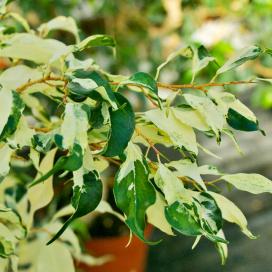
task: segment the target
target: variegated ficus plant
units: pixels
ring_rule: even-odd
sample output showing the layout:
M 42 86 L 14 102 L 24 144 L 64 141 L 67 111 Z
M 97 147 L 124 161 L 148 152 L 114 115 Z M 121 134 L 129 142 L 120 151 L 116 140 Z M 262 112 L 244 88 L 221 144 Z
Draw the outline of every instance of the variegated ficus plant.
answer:
M 237 224 L 248 238 L 256 238 L 248 229 L 246 218 L 236 205 L 213 189 L 216 182 L 223 181 L 241 190 L 256 194 L 272 191 L 272 182 L 259 174 L 226 174 L 209 165 L 198 165 L 198 150 L 213 155 L 197 142 L 196 133 L 201 133 L 220 142 L 223 133 L 235 140 L 232 130 L 251 131 L 260 131 L 256 116 L 231 93 L 223 91 L 226 85 L 234 85 L 255 83 L 261 79 L 218 83 L 217 79 L 219 75 L 270 51 L 256 46 L 250 46 L 222 65 L 209 83 L 195 84 L 195 75 L 210 63 L 216 61 L 203 46 L 183 48 L 172 54 L 158 68 L 155 77 L 143 72 L 125 76 L 108 74 L 90 58 L 83 60 L 77 58 L 80 52 L 91 47 L 103 46 L 114 47 L 116 43 L 110 36 L 96 35 L 80 40 L 77 27 L 72 18 L 58 17 L 42 25 L 36 30 L 31 29 L 25 20 L 17 14 L 8 12 L 3 3 L 1 7 L 0 44 L 0 57 L 10 60 L 8 66 L 0 75 L 0 181 L 0 271 L 50 271 L 64 271 L 74 271 L 73 259 L 90 264 L 104 263 L 105 258 L 94 258 L 82 253 L 77 237 L 69 226 L 75 220 L 94 211 L 113 213 L 123 219 L 131 232 L 145 242 L 151 244 L 158 243 L 145 237 L 144 232 L 147 222 L 170 235 L 179 233 L 196 238 L 196 245 L 202 236 L 213 242 L 220 253 L 223 264 L 227 256 L 227 242 L 222 229 L 224 220 Z M 160 70 L 177 56 L 192 58 L 192 69 L 193 79 L 191 84 L 169 84 L 158 81 Z M 73 182 L 71 204 L 48 216 L 44 214 L 37 223 L 34 217 L 36 211 L 48 205 L 54 199 L 53 179 L 60 176 L 64 186 L 69 181 Z M 113 189 L 116 204 L 123 214 L 114 211 L 102 197 L 106 182 L 102 182 L 100 176 L 113 163 L 116 170 Z M 76 44 L 67 45 L 57 40 L 47 38 L 48 33 L 58 29 L 71 32 L 75 37 Z M 135 92 L 148 99 L 150 108 L 145 111 L 135 112 L 128 91 Z M 166 148 L 179 153 L 178 160 L 170 160 L 161 151 Z M 10 31 L 9 23 L 14 20 L 22 26 L 20 32 Z M 169 90 L 168 95 L 163 97 L 160 90 Z M 69 219 L 62 224 L 62 217 L 69 215 Z

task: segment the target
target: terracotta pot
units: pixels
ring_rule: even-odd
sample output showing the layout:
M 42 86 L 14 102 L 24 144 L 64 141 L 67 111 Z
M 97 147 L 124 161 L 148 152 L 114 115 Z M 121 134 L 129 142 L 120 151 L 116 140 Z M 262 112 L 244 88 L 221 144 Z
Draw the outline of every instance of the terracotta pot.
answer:
M 144 272 L 145 270 L 146 261 L 148 250 L 148 246 L 143 242 L 134 236 L 131 243 L 127 248 L 126 245 L 129 240 L 129 236 L 120 236 L 122 237 L 117 237 L 101 238 L 93 239 L 86 244 L 86 248 L 89 253 L 94 256 L 100 256 L 109 254 L 113 256 L 113 260 L 108 262 L 101 266 L 88 267 L 83 265 L 79 265 L 81 269 L 86 272 Z M 151 229 L 152 228 L 148 227 L 147 234 L 151 234 Z
M 9 65 L 8 61 L 6 59 L 2 58 L 0 58 L 0 70 L 2 70 L 8 67 Z

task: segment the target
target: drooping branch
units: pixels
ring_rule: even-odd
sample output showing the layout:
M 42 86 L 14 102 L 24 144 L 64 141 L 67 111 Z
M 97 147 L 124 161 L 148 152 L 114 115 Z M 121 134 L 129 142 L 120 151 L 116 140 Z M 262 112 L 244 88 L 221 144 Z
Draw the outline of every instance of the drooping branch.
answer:
M 31 80 L 17 88 L 16 90 L 18 93 L 22 93 L 23 92 L 28 88 L 34 85 L 44 83 L 50 85 L 48 86 L 52 86 L 53 85 L 49 82 L 52 81 L 59 81 L 63 82 L 63 86 L 68 81 L 63 78 L 63 77 L 52 76 L 48 75 L 48 76 L 35 80 Z
M 184 89 L 192 89 L 203 90 L 208 87 L 223 87 L 229 85 L 239 85 L 246 84 L 257 83 L 253 80 L 243 80 L 241 81 L 234 81 L 218 83 L 214 82 L 207 83 L 201 84 L 170 84 L 159 82 L 157 83 L 158 87 L 166 88 L 169 89 L 173 90 Z
M 161 82 L 157 82 L 157 86 L 160 88 L 165 88 L 173 91 L 177 91 L 180 89 L 194 89 L 202 91 L 206 91 L 205 88 L 210 87 L 222 87 L 230 85 L 236 85 L 249 84 L 256 83 L 256 81 L 252 80 L 242 80 L 240 81 L 221 82 L 214 82 L 199 84 L 170 84 Z M 63 82 L 61 86 L 66 86 L 68 81 L 64 77 L 56 76 L 52 76 L 51 75 L 35 80 L 31 80 L 16 89 L 17 93 L 21 93 L 33 85 L 39 84 L 42 83 L 49 84 L 47 85 L 52 86 L 51 82 L 49 81 L 59 81 Z M 136 83 L 128 83 L 125 85 L 129 86 L 133 86 L 137 87 L 142 88 L 142 86 Z M 111 82 L 109 83 L 113 86 L 117 86 L 123 83 L 119 82 Z

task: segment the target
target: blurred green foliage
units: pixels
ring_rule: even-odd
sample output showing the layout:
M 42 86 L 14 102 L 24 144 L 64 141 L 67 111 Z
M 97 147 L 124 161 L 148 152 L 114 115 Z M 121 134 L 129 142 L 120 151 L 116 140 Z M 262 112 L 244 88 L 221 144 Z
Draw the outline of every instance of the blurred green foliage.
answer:
M 153 1 L 141 0 L 119 0 L 115 1 L 107 0 L 42 0 L 31 1 L 19 0 L 14 2 L 17 9 L 19 5 L 24 15 L 31 21 L 34 26 L 46 21 L 55 16 L 60 15 L 72 16 L 76 19 L 82 31 L 82 36 L 98 33 L 106 33 L 114 36 L 118 44 L 116 57 L 112 58 L 111 51 L 105 58 L 105 52 L 93 51 L 89 52 L 100 65 L 106 69 L 110 69 L 114 73 L 123 73 L 130 74 L 139 70 L 155 74 L 155 68 L 172 52 L 189 44 L 204 44 L 217 60 L 220 65 L 235 52 L 250 44 L 258 44 L 265 48 L 272 47 L 271 35 L 272 15 L 272 0 L 233 0 L 229 1 L 219 0 L 157 0 Z M 224 75 L 221 80 L 248 78 L 253 74 L 257 74 L 259 77 L 272 78 L 271 58 L 265 57 L 239 70 L 239 73 L 233 71 Z M 179 58 L 167 66 L 161 75 L 161 80 L 169 82 L 190 82 L 192 76 L 188 69 L 192 64 L 183 58 Z M 257 89 L 252 98 L 254 105 L 263 106 L 270 108 L 272 87 L 268 85 L 265 89 Z M 210 80 L 210 65 L 197 76 L 197 82 Z M 64 39 L 68 38 L 62 33 Z

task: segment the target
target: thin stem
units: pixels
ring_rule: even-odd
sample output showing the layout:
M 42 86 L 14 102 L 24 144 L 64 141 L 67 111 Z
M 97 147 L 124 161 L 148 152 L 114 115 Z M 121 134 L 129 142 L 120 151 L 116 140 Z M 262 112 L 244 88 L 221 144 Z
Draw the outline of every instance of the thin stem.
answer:
M 189 178 L 185 176 L 181 176 L 183 177 L 179 177 L 180 180 L 187 183 L 191 183 L 197 190 L 201 192 L 202 191 L 204 190 L 201 188 L 200 187 L 194 180 Z
M 19 93 L 21 93 L 33 85 L 39 84 L 42 83 L 49 84 L 47 85 L 52 86 L 52 84 L 47 81 L 60 81 L 64 82 L 64 86 L 66 84 L 67 80 L 66 81 L 63 77 L 51 76 L 50 75 L 36 80 L 31 80 L 17 88 L 16 91 Z
M 161 156 L 168 161 L 170 161 L 169 159 L 156 148 L 154 144 L 151 140 L 141 133 L 141 131 L 137 128 L 135 128 L 136 133 L 140 136 L 145 140 L 146 140 L 149 145 L 154 151 L 157 157 L 159 162 L 160 162 L 160 156 Z
M 234 81 L 218 83 L 219 82 L 213 82 L 201 84 L 170 84 L 161 82 L 157 82 L 157 86 L 162 88 L 166 88 L 172 90 L 172 91 L 176 91 L 180 89 L 185 89 L 187 88 L 200 90 L 206 92 L 205 88 L 210 87 L 223 87 L 229 85 L 237 85 L 246 84 L 257 83 L 253 80 L 243 80 L 239 81 Z M 31 86 L 37 84 L 44 83 L 49 85 L 52 86 L 52 85 L 49 81 L 62 81 L 65 88 L 67 81 L 64 77 L 47 75 L 49 76 L 47 76 L 36 80 L 31 80 L 16 89 L 19 94 Z M 135 83 L 128 83 L 125 85 L 129 86 L 133 86 L 141 88 L 143 87 L 139 84 Z M 118 85 L 122 82 L 110 82 L 111 85 Z
M 188 89 L 196 89 L 204 91 L 206 91 L 205 88 L 210 87 L 223 87 L 229 85 L 235 85 L 246 84 L 257 83 L 253 80 L 243 80 L 241 81 L 234 81 L 218 83 L 214 82 L 207 83 L 201 84 L 168 84 L 160 82 L 157 83 L 158 87 L 160 87 L 169 89 L 173 90 L 190 88 Z
M 118 166 L 120 166 L 122 164 L 120 160 L 115 159 L 107 157 L 103 157 L 103 159 L 107 160 L 109 162 Z
M 52 130 L 51 128 L 43 127 L 41 128 L 31 127 L 29 128 L 33 129 L 38 132 L 44 132 L 44 133 L 48 132 Z
M 213 184 L 218 182 L 222 180 L 221 177 L 220 178 L 210 181 L 204 182 L 208 185 L 213 185 Z

